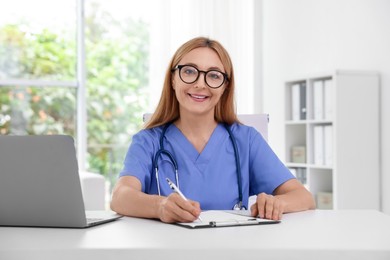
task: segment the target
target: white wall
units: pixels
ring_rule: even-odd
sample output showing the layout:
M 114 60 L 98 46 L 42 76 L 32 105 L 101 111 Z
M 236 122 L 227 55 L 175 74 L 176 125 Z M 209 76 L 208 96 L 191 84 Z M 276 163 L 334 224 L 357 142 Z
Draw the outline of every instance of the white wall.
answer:
M 284 109 L 283 84 L 285 80 L 320 72 L 326 72 L 338 69 L 377 70 L 381 75 L 381 111 L 382 120 L 381 124 L 382 180 L 382 210 L 390 215 L 390 93 L 390 0 L 263 0 L 263 64 L 264 68 L 263 73 L 264 112 L 271 113 L 271 120 L 269 130 L 269 140 L 272 146 L 280 157 L 284 159 Z M 364 149 L 364 147 L 359 147 L 357 143 L 357 149 Z

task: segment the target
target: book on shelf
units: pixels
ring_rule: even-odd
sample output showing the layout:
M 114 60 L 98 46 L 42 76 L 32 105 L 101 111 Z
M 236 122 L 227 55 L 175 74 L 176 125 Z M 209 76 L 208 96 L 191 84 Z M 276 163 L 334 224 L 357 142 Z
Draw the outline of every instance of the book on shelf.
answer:
M 313 163 L 317 165 L 326 165 L 331 166 L 333 163 L 333 127 L 331 124 L 327 125 L 317 125 L 313 126 Z
M 299 110 L 300 104 L 300 86 L 297 82 L 296 84 L 293 84 L 291 88 L 291 100 L 292 108 L 291 106 L 292 115 L 291 119 L 295 121 L 300 119 L 300 114 Z
M 324 163 L 324 127 L 321 125 L 316 125 L 314 126 L 313 127 L 313 152 L 314 164 L 319 165 L 323 165 Z
M 324 85 L 322 80 L 317 80 L 313 82 L 313 119 L 318 120 L 320 120 L 324 119 Z
M 325 125 L 324 128 L 324 164 L 327 165 L 331 166 L 333 163 L 333 126 L 331 125 Z
M 292 114 L 291 119 L 295 121 L 300 120 L 305 120 L 306 118 L 306 82 L 302 82 L 300 83 L 296 83 L 291 86 L 291 103 L 292 107 L 291 108 Z
M 333 83 L 332 79 L 328 79 L 324 80 L 324 119 L 329 120 L 331 120 L 333 116 Z

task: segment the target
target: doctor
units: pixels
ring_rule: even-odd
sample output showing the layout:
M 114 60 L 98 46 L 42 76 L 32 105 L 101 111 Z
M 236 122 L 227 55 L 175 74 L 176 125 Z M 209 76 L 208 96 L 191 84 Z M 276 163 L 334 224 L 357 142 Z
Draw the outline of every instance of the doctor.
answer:
M 234 98 L 234 76 L 233 67 L 228 53 L 219 42 L 199 36 L 183 44 L 175 53 L 167 70 L 161 97 L 157 108 L 143 130 L 134 135 L 125 159 L 123 168 L 112 195 L 111 208 L 118 213 L 129 216 L 159 219 L 164 222 L 190 222 L 196 220 L 202 210 L 218 209 L 225 210 L 247 208 L 249 195 L 257 195 L 256 202 L 250 208 L 252 215 L 275 220 L 281 219 L 283 213 L 313 209 L 315 205 L 313 197 L 294 177 L 278 158 L 261 135 L 253 128 L 240 124 L 235 113 Z M 171 190 L 165 178 L 175 183 L 188 200 Z

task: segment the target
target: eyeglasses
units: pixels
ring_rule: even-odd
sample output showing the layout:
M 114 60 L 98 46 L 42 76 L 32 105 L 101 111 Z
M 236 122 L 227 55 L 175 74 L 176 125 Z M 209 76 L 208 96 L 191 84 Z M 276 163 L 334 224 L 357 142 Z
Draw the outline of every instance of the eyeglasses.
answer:
M 228 81 L 228 77 L 227 74 L 217 70 L 202 71 L 191 65 L 178 65 L 171 71 L 173 72 L 178 69 L 180 78 L 184 83 L 191 84 L 197 81 L 199 78 L 201 72 L 204 73 L 204 79 L 206 83 L 210 88 L 214 88 L 215 89 L 220 87 L 226 82 L 224 81 Z

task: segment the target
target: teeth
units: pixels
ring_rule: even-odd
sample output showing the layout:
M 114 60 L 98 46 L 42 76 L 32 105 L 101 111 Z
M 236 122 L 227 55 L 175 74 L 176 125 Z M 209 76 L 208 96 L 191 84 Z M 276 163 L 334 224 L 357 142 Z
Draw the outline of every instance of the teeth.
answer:
M 191 94 L 192 97 L 199 99 L 205 99 L 206 97 L 207 96 L 203 96 L 193 95 Z

